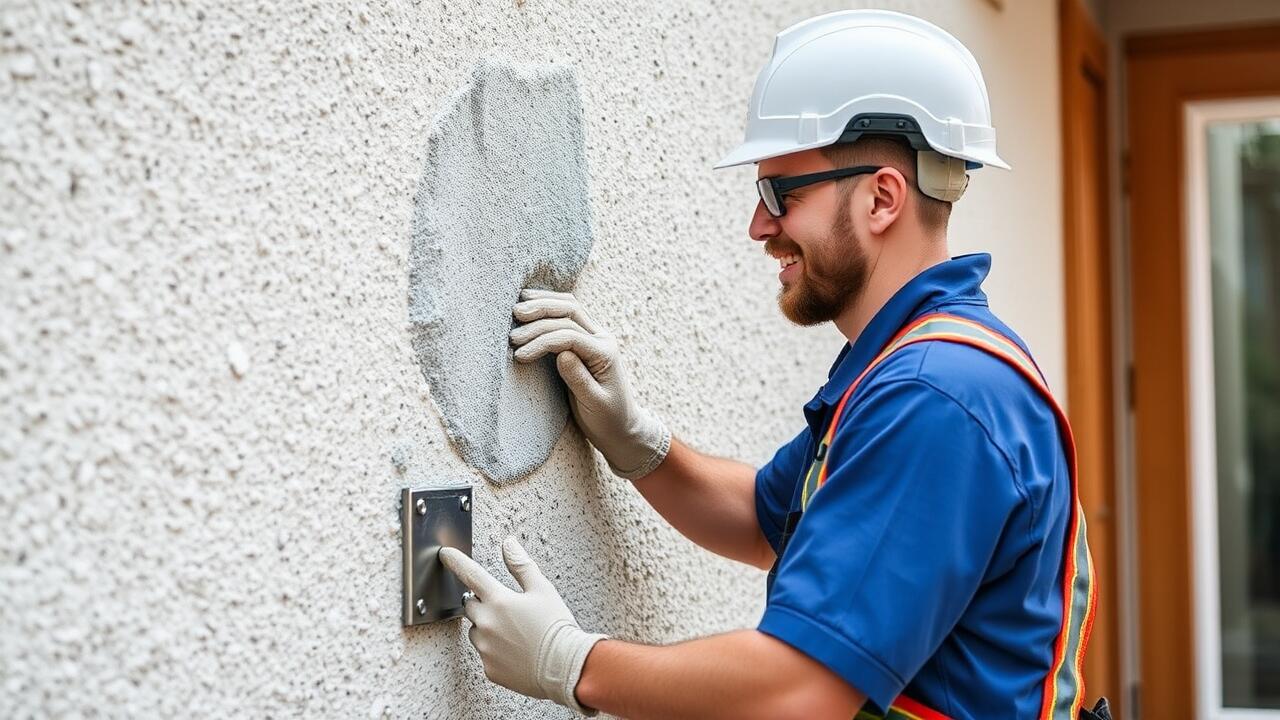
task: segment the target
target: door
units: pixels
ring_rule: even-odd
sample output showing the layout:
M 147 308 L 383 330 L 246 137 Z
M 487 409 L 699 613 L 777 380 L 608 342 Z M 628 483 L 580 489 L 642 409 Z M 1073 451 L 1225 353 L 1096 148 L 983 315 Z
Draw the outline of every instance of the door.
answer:
M 1128 147 L 1129 290 L 1132 309 L 1132 394 L 1140 676 L 1138 709 L 1144 718 L 1277 718 L 1275 699 L 1274 571 L 1277 566 L 1272 525 L 1280 516 L 1273 506 L 1274 474 L 1267 448 L 1280 447 L 1280 436 L 1273 436 L 1267 400 L 1270 318 L 1280 313 L 1270 293 L 1280 268 L 1269 264 L 1277 227 L 1264 224 L 1269 191 L 1242 182 L 1264 183 L 1269 132 L 1266 116 L 1234 117 L 1218 113 L 1231 102 L 1280 97 L 1280 25 L 1129 38 L 1126 42 L 1126 132 Z
M 1201 717 L 1280 720 L 1280 97 L 1244 101 L 1224 100 L 1188 103 L 1185 114 L 1187 232 L 1184 251 L 1187 270 L 1192 511 L 1195 602 L 1197 704 Z
M 1064 274 L 1067 363 L 1067 408 L 1076 440 L 1081 500 L 1088 523 L 1088 538 L 1099 589 L 1096 617 L 1085 658 L 1086 702 L 1091 705 L 1096 696 L 1108 696 L 1118 716 L 1125 716 L 1121 691 L 1117 567 L 1117 525 L 1112 322 L 1111 263 L 1112 249 L 1108 234 L 1107 129 L 1107 57 L 1104 38 L 1078 0 L 1060 0 L 1062 107 L 1064 170 Z

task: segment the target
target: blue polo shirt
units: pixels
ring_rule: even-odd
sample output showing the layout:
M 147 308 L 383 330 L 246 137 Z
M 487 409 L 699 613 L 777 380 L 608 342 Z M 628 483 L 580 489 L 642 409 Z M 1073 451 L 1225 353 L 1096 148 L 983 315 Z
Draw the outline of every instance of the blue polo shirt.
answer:
M 759 630 L 786 642 L 832 670 L 883 709 L 901 693 L 955 719 L 1036 717 L 1062 618 L 1062 577 L 1065 539 L 1072 499 L 1067 460 L 1053 410 L 1035 388 L 1011 366 L 974 347 L 950 342 L 924 342 L 898 350 L 866 377 L 848 403 L 829 452 L 826 484 L 812 497 L 779 563 Z M 896 293 L 852 344 L 841 350 L 823 387 L 803 409 L 808 424 L 757 473 L 755 495 L 758 523 L 776 552 L 789 513 L 799 510 L 803 477 L 833 409 L 848 386 L 901 328 L 923 313 L 944 311 L 980 322 L 1026 347 L 1022 340 L 992 314 L 980 286 L 990 268 L 989 254 L 959 256 L 922 272 Z

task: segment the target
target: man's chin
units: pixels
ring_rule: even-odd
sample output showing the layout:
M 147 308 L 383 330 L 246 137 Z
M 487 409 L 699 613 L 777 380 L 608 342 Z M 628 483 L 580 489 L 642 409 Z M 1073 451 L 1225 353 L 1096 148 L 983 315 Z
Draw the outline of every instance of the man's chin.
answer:
M 782 288 L 779 292 L 777 300 L 780 311 L 789 321 L 797 325 L 807 327 L 816 325 L 829 320 L 814 313 L 807 298 L 801 290 L 793 284 Z
M 780 310 L 789 321 L 800 326 L 808 327 L 835 320 L 854 296 L 850 295 L 839 298 L 824 298 L 814 293 L 813 289 L 805 284 L 804 280 L 798 278 L 783 286 L 778 292 L 777 301 Z

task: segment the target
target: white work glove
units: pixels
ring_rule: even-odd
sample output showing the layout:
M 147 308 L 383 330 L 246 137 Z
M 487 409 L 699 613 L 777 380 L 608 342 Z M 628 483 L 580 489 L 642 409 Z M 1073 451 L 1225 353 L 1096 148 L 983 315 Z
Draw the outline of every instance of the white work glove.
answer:
M 549 699 L 585 715 L 594 716 L 598 711 L 580 705 L 575 696 L 575 690 L 588 654 L 596 642 L 608 636 L 601 634 L 588 634 L 580 628 L 557 591 L 514 537 L 508 537 L 502 546 L 505 564 L 525 592 L 511 591 L 464 553 L 453 547 L 441 547 L 438 558 L 476 595 L 464 601 L 464 613 L 473 624 L 467 636 L 481 657 L 486 676 L 489 680 L 530 697 Z
M 556 353 L 556 367 L 570 391 L 569 404 L 575 419 L 586 437 L 604 456 L 613 472 L 626 479 L 635 480 L 647 475 L 664 460 L 670 447 L 671 435 L 665 424 L 639 404 L 630 387 L 616 340 L 593 323 L 572 294 L 526 288 L 512 311 L 515 319 L 525 324 L 513 329 L 510 335 L 516 361 L 524 363 L 534 362 L 548 353 Z

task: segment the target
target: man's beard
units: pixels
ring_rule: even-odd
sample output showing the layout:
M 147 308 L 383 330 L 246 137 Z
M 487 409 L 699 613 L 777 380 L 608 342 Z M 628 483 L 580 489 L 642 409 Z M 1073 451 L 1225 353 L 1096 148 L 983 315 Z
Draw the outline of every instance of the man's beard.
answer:
M 843 201 L 830 235 L 808 252 L 802 255 L 802 273 L 779 291 L 778 298 L 779 308 L 790 321 L 802 326 L 810 326 L 836 319 L 860 294 L 866 282 L 867 257 L 853 227 L 847 203 Z

